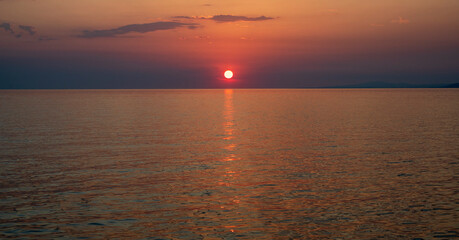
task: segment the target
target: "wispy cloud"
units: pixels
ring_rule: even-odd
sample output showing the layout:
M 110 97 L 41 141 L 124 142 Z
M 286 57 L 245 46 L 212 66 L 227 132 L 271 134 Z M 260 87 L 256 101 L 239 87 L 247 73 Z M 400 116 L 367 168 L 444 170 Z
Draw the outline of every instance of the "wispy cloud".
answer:
M 5 22 L 1 24 L 0 23 L 0 28 L 2 28 L 7 32 L 11 32 L 9 33 L 14 34 L 14 32 L 12 28 L 11 29 L 11 24 L 6 22 Z
M 19 25 L 14 24 L 9 22 L 2 22 L 4 23 L 0 24 L 0 29 L 4 29 L 4 31 L 13 36 L 16 38 L 20 38 L 24 37 L 24 34 L 27 33 L 31 36 L 35 35 L 37 32 L 35 31 L 33 26 Z
M 188 16 L 174 16 L 171 18 L 182 19 L 202 19 L 205 17 L 196 17 L 192 16 L 194 17 Z
M 18 27 L 23 30 L 27 32 L 27 34 L 28 32 L 30 36 L 35 35 L 36 31 L 34 31 L 34 27 L 30 26 L 20 25 Z
M 262 21 L 274 19 L 275 18 L 263 16 L 257 17 L 238 16 L 234 15 L 216 15 L 208 17 L 204 17 L 192 16 L 194 17 L 186 16 L 176 16 L 172 18 L 186 19 L 190 19 L 207 20 L 212 20 L 218 22 L 227 22 L 246 21 Z
M 262 21 L 274 19 L 275 18 L 263 16 L 257 17 L 236 16 L 232 15 L 216 15 L 209 19 L 219 22 L 226 22 L 245 21 Z
M 397 18 L 399 19 L 395 19 L 391 21 L 392 23 L 401 24 L 406 24 L 410 23 L 410 20 L 406 19 L 402 17 Z
M 82 32 L 83 33 L 77 37 L 86 38 L 114 37 L 125 34 L 133 32 L 140 33 L 154 32 L 154 31 L 175 29 L 182 27 L 186 27 L 190 29 L 194 29 L 198 27 L 198 24 L 192 23 L 170 22 L 152 22 L 154 23 L 136 24 L 127 25 L 112 29 L 98 30 L 86 30 Z

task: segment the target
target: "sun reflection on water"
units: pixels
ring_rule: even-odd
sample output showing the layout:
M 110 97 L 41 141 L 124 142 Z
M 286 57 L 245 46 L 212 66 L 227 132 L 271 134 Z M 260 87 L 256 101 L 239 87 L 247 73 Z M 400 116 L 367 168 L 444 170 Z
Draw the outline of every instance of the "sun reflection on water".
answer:
M 231 89 L 225 89 L 225 94 L 224 111 L 223 113 L 224 117 L 224 121 L 223 125 L 224 127 L 225 135 L 224 140 L 229 140 L 234 138 L 234 118 L 233 97 L 233 90 Z
M 227 164 L 224 169 L 224 173 L 223 178 L 219 184 L 231 188 L 235 187 L 234 185 L 237 180 L 238 173 L 235 166 L 234 167 L 235 160 L 238 160 L 237 155 L 235 154 L 237 146 L 235 142 L 235 122 L 234 117 L 233 94 L 233 89 L 225 89 L 224 93 L 225 97 L 223 115 L 224 119 L 223 124 L 224 133 L 223 140 L 226 142 L 223 148 L 225 151 L 225 156 L 222 161 L 227 162 Z M 228 202 L 221 206 L 222 209 L 227 209 L 231 215 L 234 215 L 235 219 L 238 219 L 238 214 L 240 211 L 239 206 L 240 202 L 239 197 L 240 196 L 235 195 L 228 197 Z M 232 220 L 223 225 L 227 229 L 233 233 L 237 230 L 237 227 Z
M 233 89 L 225 89 L 225 93 L 224 91 L 225 96 L 224 109 L 223 113 L 224 119 L 223 125 L 224 131 L 224 135 L 223 139 L 229 143 L 225 143 L 224 149 L 229 152 L 226 156 L 224 160 L 227 161 L 234 161 L 236 158 L 236 154 L 235 156 L 234 152 L 237 146 L 236 145 L 233 141 L 235 137 L 234 134 L 234 129 L 235 125 L 234 120 L 233 94 Z

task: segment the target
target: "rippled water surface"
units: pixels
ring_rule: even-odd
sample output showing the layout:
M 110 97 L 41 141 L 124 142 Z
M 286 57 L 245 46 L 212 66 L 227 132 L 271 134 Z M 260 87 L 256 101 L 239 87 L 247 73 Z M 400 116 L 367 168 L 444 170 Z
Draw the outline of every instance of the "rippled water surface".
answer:
M 17 237 L 34 239 L 41 238 L 201 239 L 427 239 L 459 238 L 458 178 L 459 170 L 459 90 L 425 89 L 381 90 L 225 90 L 23 91 L 0 91 L 0 238 Z

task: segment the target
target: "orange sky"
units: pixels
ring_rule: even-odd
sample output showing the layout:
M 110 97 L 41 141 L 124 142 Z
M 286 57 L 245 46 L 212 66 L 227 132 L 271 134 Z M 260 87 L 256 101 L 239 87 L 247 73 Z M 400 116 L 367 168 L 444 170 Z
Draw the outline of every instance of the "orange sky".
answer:
M 322 79 L 327 83 L 339 83 L 338 76 L 349 74 L 347 82 L 351 82 L 352 76 L 360 79 L 390 75 L 397 72 L 406 77 L 420 70 L 428 71 L 423 75 L 433 77 L 423 81 L 432 82 L 436 74 L 446 74 L 451 78 L 457 76 L 459 30 L 459 0 L 396 0 L 374 1 L 352 0 L 298 0 L 282 1 L 278 0 L 228 1 L 205 0 L 201 1 L 179 0 L 160 1 L 144 0 L 81 0 L 77 1 L 61 0 L 1 0 L 0 5 L 0 36 L 0 56 L 3 61 L 26 58 L 65 59 L 72 66 L 72 55 L 77 54 L 75 65 L 85 72 L 86 66 L 78 64 L 95 55 L 119 60 L 119 64 L 132 63 L 147 69 L 151 66 L 163 69 L 167 66 L 178 71 L 185 69 L 196 72 L 197 76 L 217 77 L 227 67 L 232 67 L 239 76 L 248 78 L 270 72 L 269 76 L 277 75 L 297 78 L 294 83 L 300 86 L 303 78 L 304 85 L 319 85 L 324 81 L 315 83 L 313 79 Z M 164 22 L 175 22 L 183 25 L 160 30 Z M 94 62 L 102 71 L 115 66 Z M 140 29 L 133 30 L 132 24 L 141 24 Z M 21 27 L 30 27 L 33 33 Z M 144 26 L 152 22 L 154 26 Z

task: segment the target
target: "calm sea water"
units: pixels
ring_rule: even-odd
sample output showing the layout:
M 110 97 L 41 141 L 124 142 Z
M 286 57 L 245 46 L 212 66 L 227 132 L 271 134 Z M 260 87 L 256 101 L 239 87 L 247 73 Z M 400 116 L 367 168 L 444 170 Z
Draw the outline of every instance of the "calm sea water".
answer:
M 446 239 L 459 237 L 458 179 L 459 171 L 459 90 L 423 89 L 381 90 L 226 90 L 22 91 L 0 91 L 0 237 L 43 238 L 200 239 L 395 239 L 433 238 Z

